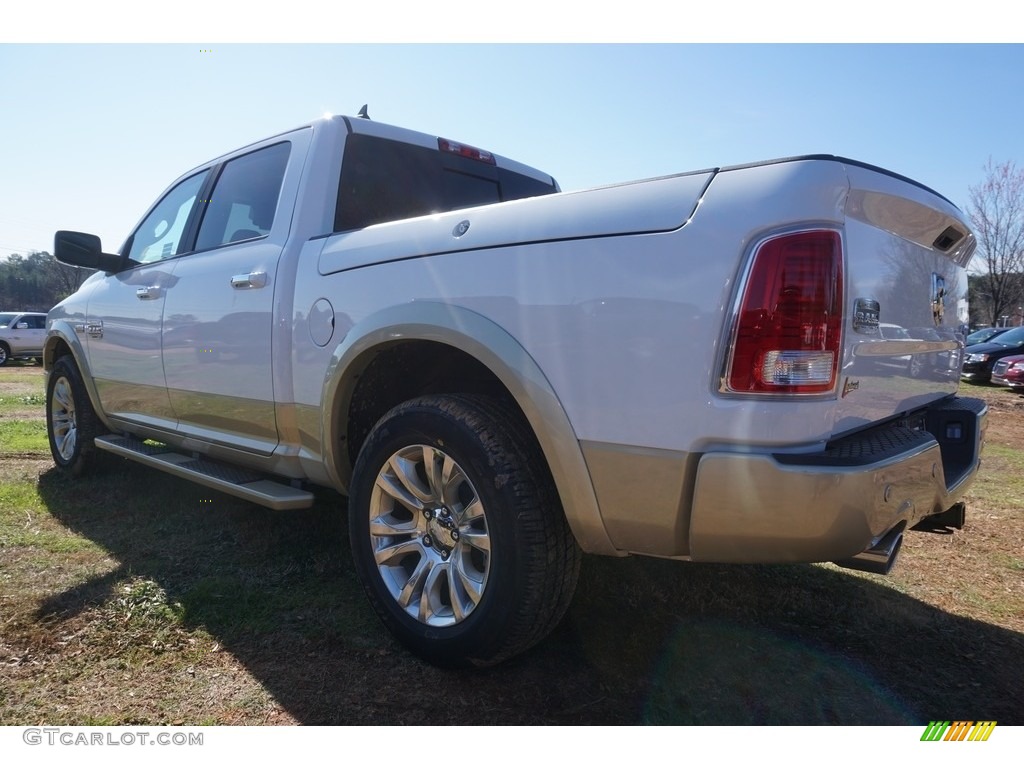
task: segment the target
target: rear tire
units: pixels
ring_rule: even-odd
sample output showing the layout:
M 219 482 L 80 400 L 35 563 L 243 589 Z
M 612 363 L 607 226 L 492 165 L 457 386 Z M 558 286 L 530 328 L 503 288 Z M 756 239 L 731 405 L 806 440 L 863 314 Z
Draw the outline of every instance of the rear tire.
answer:
M 56 361 L 47 383 L 46 404 L 47 428 L 51 453 L 55 463 L 61 470 L 76 476 L 86 473 L 98 463 L 97 450 L 93 442 L 94 438 L 100 434 L 100 422 L 95 412 L 76 363 L 69 354 Z
M 10 350 L 6 343 L 0 342 L 0 367 L 2 367 L 8 363 L 10 359 Z
M 411 651 L 432 664 L 445 667 L 485 666 L 500 662 L 536 644 L 556 626 L 569 604 L 578 576 L 581 554 L 564 516 L 551 476 L 534 440 L 517 415 L 498 401 L 472 395 L 418 397 L 391 410 L 377 423 L 361 449 L 354 470 L 349 509 L 350 538 L 356 569 L 373 608 L 390 631 Z

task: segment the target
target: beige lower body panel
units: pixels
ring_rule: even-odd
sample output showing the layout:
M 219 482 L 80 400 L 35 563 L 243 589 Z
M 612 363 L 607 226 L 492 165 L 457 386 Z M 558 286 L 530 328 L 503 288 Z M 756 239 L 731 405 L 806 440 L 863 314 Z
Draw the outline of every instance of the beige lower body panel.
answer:
M 688 553 L 689 499 L 692 493 L 693 481 L 699 455 L 594 442 L 582 442 L 581 446 L 594 487 L 607 533 L 619 551 L 663 557 L 676 557 Z
M 959 398 L 936 404 L 914 417 L 931 432 L 894 424 L 845 438 L 817 454 L 758 453 L 724 449 L 692 454 L 599 443 L 582 443 L 606 529 L 615 547 L 624 552 L 706 562 L 739 563 L 822 562 L 850 558 L 874 546 L 888 531 L 908 529 L 924 518 L 943 512 L 961 500 L 979 468 L 987 410 L 981 401 Z

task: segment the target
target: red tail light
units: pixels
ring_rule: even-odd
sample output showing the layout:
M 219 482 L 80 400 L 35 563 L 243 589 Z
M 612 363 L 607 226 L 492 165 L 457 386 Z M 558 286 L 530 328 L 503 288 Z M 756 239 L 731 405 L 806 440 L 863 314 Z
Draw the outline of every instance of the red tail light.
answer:
M 728 391 L 747 393 L 825 393 L 833 390 L 841 363 L 843 306 L 842 246 L 839 234 L 828 229 L 780 236 L 764 242 L 756 251 L 742 296 L 726 381 Z

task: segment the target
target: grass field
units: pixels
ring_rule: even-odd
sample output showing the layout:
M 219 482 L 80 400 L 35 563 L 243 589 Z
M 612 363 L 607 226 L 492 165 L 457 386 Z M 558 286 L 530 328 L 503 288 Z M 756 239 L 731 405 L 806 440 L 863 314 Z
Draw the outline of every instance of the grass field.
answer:
M 271 512 L 131 463 L 113 464 L 106 474 L 72 482 L 55 472 L 48 454 L 40 368 L 16 364 L 0 369 L 0 725 L 223 724 L 630 724 L 924 724 L 933 719 L 970 719 L 1024 725 L 1024 398 L 985 386 L 963 388 L 990 401 L 989 442 L 981 475 L 970 494 L 967 527 L 950 535 L 909 534 L 900 563 L 888 577 L 855 573 L 829 565 L 750 567 L 702 565 L 643 559 L 586 558 L 575 600 L 559 629 L 533 652 L 493 670 L 455 673 L 422 665 L 394 643 L 367 606 L 349 560 L 343 498 L 324 491 L 313 510 Z

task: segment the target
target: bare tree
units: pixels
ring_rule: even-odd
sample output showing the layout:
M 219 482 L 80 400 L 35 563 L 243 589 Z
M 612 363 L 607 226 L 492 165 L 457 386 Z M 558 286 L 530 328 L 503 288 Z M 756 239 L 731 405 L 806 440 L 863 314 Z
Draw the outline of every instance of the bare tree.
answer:
M 40 265 L 47 277 L 47 284 L 54 293 L 55 300 L 62 300 L 76 291 L 87 276 L 91 274 L 93 270 L 70 266 L 59 262 L 46 251 L 40 255 L 45 258 Z
M 990 311 L 990 323 L 995 326 L 1003 315 L 1012 315 L 1024 298 L 1021 294 L 1021 274 L 1024 270 L 1024 170 L 1018 170 L 1013 162 L 994 163 L 990 158 L 984 169 L 986 178 L 980 185 L 969 187 L 970 197 L 968 212 L 978 243 L 978 249 L 975 258 L 983 261 L 986 271 L 978 276 L 978 290 Z

